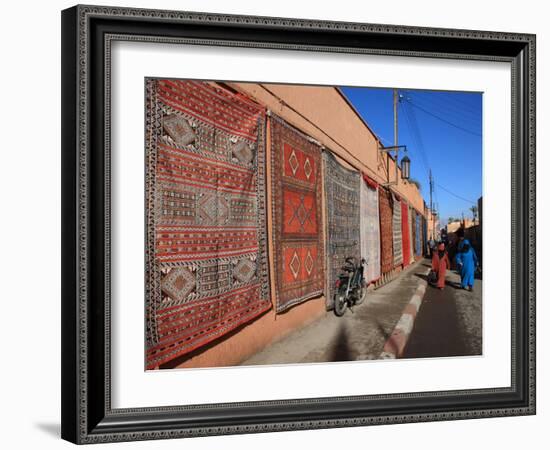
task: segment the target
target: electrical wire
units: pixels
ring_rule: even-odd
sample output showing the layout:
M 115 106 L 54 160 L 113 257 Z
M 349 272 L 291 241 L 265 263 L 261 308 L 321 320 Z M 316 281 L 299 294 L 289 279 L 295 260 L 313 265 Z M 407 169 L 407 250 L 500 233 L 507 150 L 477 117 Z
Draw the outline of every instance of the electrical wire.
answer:
M 418 109 L 427 114 L 463 131 L 479 136 L 480 134 L 460 126 L 433 113 L 418 105 L 416 99 L 412 99 L 409 91 L 402 91 L 404 95 L 399 97 L 405 101 L 400 103 L 409 131 L 414 144 L 417 151 L 420 155 L 423 166 L 429 174 L 429 164 L 427 160 L 426 154 L 422 137 L 416 116 L 414 108 Z M 441 185 L 434 182 L 432 191 L 437 205 L 439 205 L 438 193 L 438 189 L 434 189 L 436 185 L 443 190 L 455 197 L 472 205 L 476 205 L 477 203 L 458 195 Z M 469 113 L 463 113 L 464 116 L 469 118 L 477 123 L 481 120 L 481 116 L 473 117 L 474 110 Z M 444 107 L 436 102 L 432 102 L 430 108 L 438 110 L 437 112 L 441 111 Z M 444 111 L 447 115 L 457 114 L 459 106 L 455 108 L 452 114 L 448 114 L 450 112 Z M 427 103 L 430 103 L 428 99 Z
M 424 95 L 416 95 L 416 92 L 404 91 L 408 98 L 426 109 L 436 109 L 444 113 L 442 115 L 451 115 L 458 116 L 459 121 L 469 120 L 479 125 L 481 118 L 481 109 L 476 109 L 472 106 L 462 102 L 450 95 L 446 96 L 444 100 L 440 95 L 429 95 L 432 93 L 427 93 Z
M 461 108 L 470 112 L 476 115 L 480 115 L 481 111 L 481 109 L 470 104 L 460 99 L 455 96 L 450 96 L 445 100 L 450 104 L 456 106 L 457 108 Z
M 475 115 L 471 113 L 456 109 L 449 105 L 442 105 L 430 99 L 423 99 L 417 100 L 413 98 L 411 101 L 418 106 L 453 123 L 458 124 L 464 128 L 472 130 L 476 130 L 480 129 L 481 123 L 481 118 L 479 115 Z
M 443 186 L 437 183 L 436 183 L 439 187 L 451 195 L 452 195 L 457 198 L 471 204 L 476 205 L 477 205 L 477 202 L 474 202 L 470 200 L 460 196 L 454 193 Z
M 460 116 L 473 117 L 477 120 L 479 120 L 481 113 L 481 108 L 464 102 L 459 98 L 453 95 L 446 95 L 443 98 L 439 93 L 429 92 L 401 91 L 405 93 L 406 97 L 414 102 L 418 103 L 422 106 L 427 103 L 430 106 L 434 106 L 445 111 L 451 110 L 460 114 Z
M 399 103 L 402 105 L 402 109 L 411 137 L 412 137 L 415 148 L 420 156 L 420 160 L 426 171 L 427 177 L 429 173 L 429 165 L 425 154 L 424 147 L 421 135 L 416 120 L 413 125 L 413 119 L 410 113 L 409 108 L 406 107 L 404 103 Z
M 465 132 L 474 135 L 481 137 L 481 134 L 467 129 L 445 119 L 421 107 L 407 99 L 406 98 L 407 103 L 413 107 L 447 124 Z

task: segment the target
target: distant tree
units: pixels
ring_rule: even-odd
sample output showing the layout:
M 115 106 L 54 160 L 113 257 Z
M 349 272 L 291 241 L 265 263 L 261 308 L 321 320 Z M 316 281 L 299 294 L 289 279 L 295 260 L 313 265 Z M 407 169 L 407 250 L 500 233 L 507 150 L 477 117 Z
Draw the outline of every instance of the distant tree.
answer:
M 451 217 L 448 218 L 448 222 L 449 224 L 458 220 L 458 219 L 455 218 L 451 216 Z

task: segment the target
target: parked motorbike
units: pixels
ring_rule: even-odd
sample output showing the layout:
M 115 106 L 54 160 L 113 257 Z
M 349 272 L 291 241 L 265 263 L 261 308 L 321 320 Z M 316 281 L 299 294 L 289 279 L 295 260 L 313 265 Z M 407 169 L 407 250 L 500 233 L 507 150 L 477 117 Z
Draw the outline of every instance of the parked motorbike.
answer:
M 367 262 L 363 257 L 358 264 L 355 257 L 350 257 L 346 258 L 344 266 L 341 268 L 341 272 L 335 284 L 334 303 L 334 311 L 337 317 L 343 316 L 347 307 L 351 308 L 355 305 L 361 304 L 366 299 L 367 288 L 364 276 L 364 268 Z

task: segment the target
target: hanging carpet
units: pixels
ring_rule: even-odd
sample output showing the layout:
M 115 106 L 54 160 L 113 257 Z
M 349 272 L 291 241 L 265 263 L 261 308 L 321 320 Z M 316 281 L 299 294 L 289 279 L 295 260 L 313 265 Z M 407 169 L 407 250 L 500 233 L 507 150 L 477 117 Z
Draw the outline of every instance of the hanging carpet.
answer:
M 334 290 L 335 282 L 347 257 L 353 257 L 359 261 L 361 251 L 360 246 L 360 175 L 357 171 L 348 169 L 339 163 L 331 152 L 325 150 L 323 154 L 324 170 L 324 179 L 326 198 L 327 235 L 326 249 L 327 259 L 327 276 L 326 301 L 327 309 L 331 309 L 334 304 Z
M 413 208 L 409 206 L 408 211 L 409 225 L 410 247 L 411 262 L 414 262 L 415 258 L 414 259 L 415 250 L 414 252 L 415 240 L 415 232 L 414 234 L 415 226 L 415 213 Z
M 366 261 L 365 280 L 369 283 L 376 280 L 380 277 L 380 235 L 379 218 L 378 195 L 378 186 L 364 175 L 360 183 L 361 187 L 360 194 L 361 203 L 360 210 L 361 235 L 360 233 L 361 245 L 361 255 Z
M 401 202 L 397 196 L 392 193 L 393 221 L 393 261 L 394 267 L 401 265 L 403 262 L 403 254 L 402 231 Z
M 406 202 L 403 199 L 401 202 L 402 226 L 402 235 L 403 257 L 403 262 L 404 266 L 410 265 L 411 259 L 410 261 L 411 252 L 410 239 L 409 212 L 409 208 Z
M 276 308 L 278 312 L 284 311 L 293 305 L 322 294 L 325 280 L 324 269 L 324 250 L 322 217 L 321 150 L 319 146 L 309 141 L 305 136 L 278 117 L 271 116 L 270 122 L 271 150 L 271 173 L 274 259 L 276 292 Z
M 422 231 L 421 226 L 421 216 L 416 211 L 415 213 L 415 254 L 416 256 L 420 256 L 421 252 L 421 239 L 422 239 L 421 235 Z
M 379 194 L 380 226 L 381 254 L 381 270 L 382 274 L 389 272 L 394 267 L 393 260 L 393 216 L 391 194 L 387 188 L 379 187 Z
M 265 109 L 241 96 L 205 82 L 167 79 L 147 79 L 146 84 L 147 91 L 146 152 L 146 200 L 147 204 L 146 263 L 146 368 L 152 369 L 202 346 L 250 321 L 270 308 L 266 239 L 265 190 Z

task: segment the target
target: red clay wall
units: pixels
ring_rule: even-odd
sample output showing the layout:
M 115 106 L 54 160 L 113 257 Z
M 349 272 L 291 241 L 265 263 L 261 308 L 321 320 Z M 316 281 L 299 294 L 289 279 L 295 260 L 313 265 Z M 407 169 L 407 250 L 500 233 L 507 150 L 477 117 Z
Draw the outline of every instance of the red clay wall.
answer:
M 388 157 L 379 155 L 378 140 L 365 123 L 353 110 L 339 91 L 333 87 L 280 85 L 245 83 L 228 83 L 229 87 L 246 95 L 269 109 L 334 152 L 344 164 L 362 170 L 379 183 L 387 182 L 388 165 Z M 176 361 L 169 367 L 210 367 L 229 366 L 238 364 L 269 344 L 280 339 L 292 331 L 313 321 L 327 313 L 325 309 L 325 300 L 322 296 L 297 305 L 282 314 L 275 314 L 273 309 L 247 325 L 189 356 L 183 361 Z M 423 200 L 415 185 L 400 180 L 395 190 L 418 210 L 423 211 Z M 267 134 L 267 205 L 271 204 L 270 151 L 269 128 Z M 395 162 L 389 157 L 389 172 L 391 181 L 395 178 Z M 268 243 L 271 273 L 273 273 L 273 247 L 270 237 Z M 272 214 L 268 207 L 268 236 L 272 237 Z M 272 298 L 274 288 L 272 283 Z

